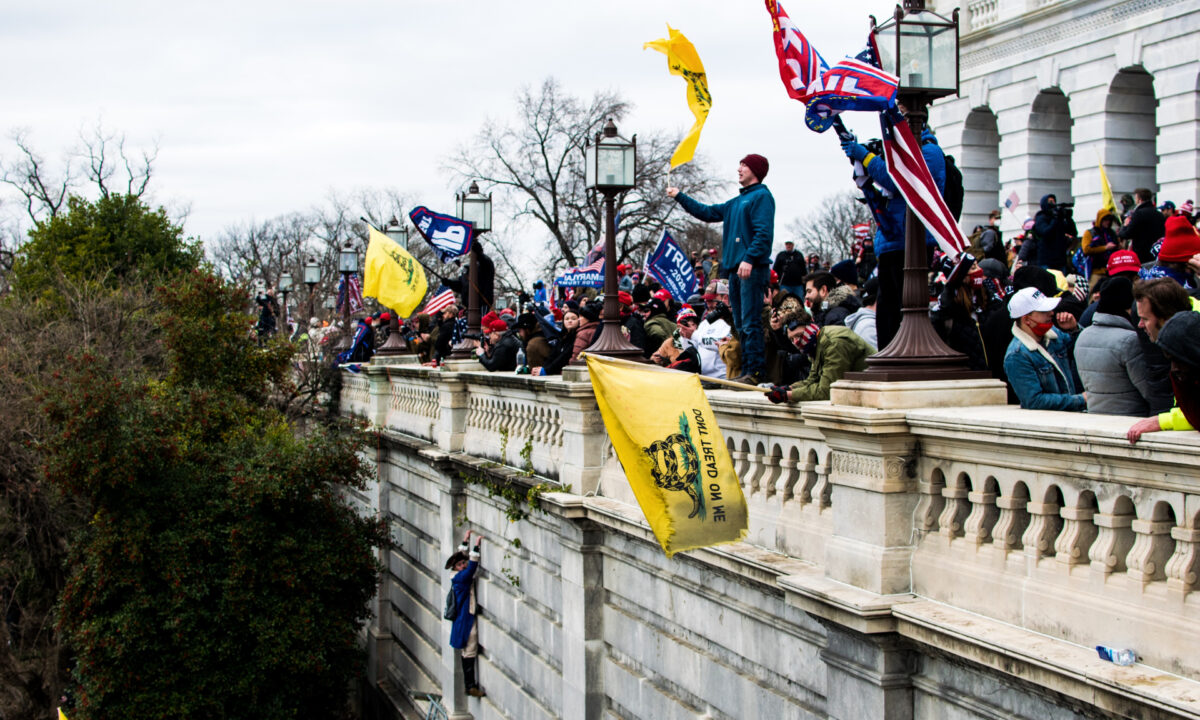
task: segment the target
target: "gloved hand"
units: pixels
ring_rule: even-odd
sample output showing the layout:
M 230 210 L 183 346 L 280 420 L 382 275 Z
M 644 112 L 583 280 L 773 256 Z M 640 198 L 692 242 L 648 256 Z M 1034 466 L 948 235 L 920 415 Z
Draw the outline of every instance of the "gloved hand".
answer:
M 842 141 L 842 148 L 847 157 L 856 161 L 861 161 L 866 158 L 868 151 L 864 145 L 852 140 Z
M 767 394 L 767 398 L 774 403 L 784 403 L 788 402 L 788 387 L 784 385 L 772 385 L 770 392 Z

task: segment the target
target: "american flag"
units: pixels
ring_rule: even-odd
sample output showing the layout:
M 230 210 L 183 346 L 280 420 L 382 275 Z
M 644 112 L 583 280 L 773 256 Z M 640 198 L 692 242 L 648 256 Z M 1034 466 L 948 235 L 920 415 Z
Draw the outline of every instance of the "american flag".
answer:
M 451 305 L 455 303 L 455 294 L 451 289 L 441 286 L 437 292 L 428 300 L 425 306 L 420 312 L 431 316 Z
M 779 65 L 780 76 L 790 97 L 806 103 L 821 86 L 822 76 L 827 67 L 825 62 L 792 21 L 777 0 L 766 0 L 766 7 L 773 21 L 773 38 Z
M 1015 214 L 1015 210 L 1019 203 L 1019 199 L 1018 195 L 1014 190 L 1004 201 L 1004 207 Z
M 365 306 L 360 281 L 356 272 L 349 275 L 350 307 L 350 314 L 355 314 L 363 311 Z M 337 296 L 337 309 L 340 313 L 346 300 L 346 288 L 345 275 L 343 275 L 338 287 Z
M 856 240 L 860 241 L 865 240 L 871 237 L 871 229 L 869 223 L 859 223 L 852 226 L 853 233 Z
M 880 113 L 887 171 L 910 209 L 915 213 L 943 251 L 952 258 L 957 258 L 966 246 L 967 242 L 935 183 L 922 153 L 920 143 L 914 136 L 905 118 L 895 107 Z

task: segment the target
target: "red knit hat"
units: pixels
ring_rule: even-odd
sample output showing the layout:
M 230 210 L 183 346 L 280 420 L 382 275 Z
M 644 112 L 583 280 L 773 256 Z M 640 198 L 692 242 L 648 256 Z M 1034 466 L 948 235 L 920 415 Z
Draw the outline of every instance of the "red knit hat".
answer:
M 625 291 L 618 291 L 618 299 L 621 305 L 628 306 L 633 306 L 633 300 L 631 294 Z
M 764 156 L 757 154 L 747 154 L 740 162 L 748 167 L 759 182 L 764 181 L 769 169 L 769 165 L 768 161 Z
M 1185 262 L 1195 255 L 1200 252 L 1200 235 L 1191 224 L 1187 217 L 1180 215 L 1175 215 L 1166 219 L 1166 233 L 1157 258 L 1162 261 L 1175 262 Z

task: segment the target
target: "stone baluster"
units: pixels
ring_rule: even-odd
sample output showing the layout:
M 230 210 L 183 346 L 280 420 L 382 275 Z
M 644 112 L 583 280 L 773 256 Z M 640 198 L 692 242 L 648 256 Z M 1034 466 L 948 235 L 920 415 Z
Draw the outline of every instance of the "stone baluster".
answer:
M 945 501 L 941 491 L 943 486 L 926 480 L 919 480 L 918 484 L 919 498 L 915 515 L 916 531 L 922 535 L 936 531 L 938 518 L 945 506 Z
M 997 519 L 998 511 L 996 507 L 996 493 L 986 492 L 968 492 L 967 497 L 971 510 L 964 523 L 964 538 L 971 544 L 977 547 L 992 540 L 991 529 Z
M 1175 542 L 1175 550 L 1166 565 L 1168 590 L 1172 592 L 1186 593 L 1197 589 L 1200 572 L 1200 528 L 1172 527 L 1171 536 Z
M 1134 536 L 1134 542 L 1127 556 L 1128 576 L 1144 584 L 1157 580 L 1166 580 L 1165 567 L 1174 550 L 1171 532 L 1174 525 L 1174 520 L 1163 520 L 1159 521 L 1135 519 L 1130 523 Z
M 813 493 L 818 483 L 817 462 L 806 459 L 804 463 L 798 466 L 798 470 L 803 474 L 803 480 L 798 494 L 801 505 L 806 505 L 812 502 Z
M 1068 568 L 1085 563 L 1089 548 L 1097 536 L 1097 529 L 1093 522 L 1095 512 L 1092 508 L 1064 507 L 1059 511 L 1063 521 L 1063 528 L 1055 543 L 1055 557 L 1057 562 L 1063 564 Z
M 964 487 L 952 487 L 948 486 L 941 489 L 945 504 L 944 508 L 938 519 L 939 533 L 949 541 L 964 534 L 962 524 L 969 511 L 968 490 Z
M 1098 534 L 1088 553 L 1092 570 L 1104 577 L 1111 573 L 1123 571 L 1125 567 L 1125 558 L 1134 541 L 1130 529 L 1134 516 L 1127 514 L 1116 515 L 1105 513 L 1095 513 L 1092 519 L 1098 530 Z
M 758 483 L 762 488 L 767 498 L 772 498 L 775 494 L 777 481 L 781 473 L 780 463 L 782 459 L 767 452 L 759 457 L 764 467 Z
M 749 486 L 746 481 L 749 467 L 748 457 L 749 453 L 745 451 L 737 450 L 731 450 L 730 455 L 733 462 L 735 473 L 740 483 L 746 492 L 750 492 Z
M 1006 554 L 1021 547 L 1021 538 L 1028 525 L 1029 517 L 1026 509 L 1028 498 L 1002 495 L 996 499 L 996 505 L 999 510 L 998 518 L 992 530 L 993 544 Z
M 1031 501 L 1025 505 L 1030 517 L 1030 521 L 1022 538 L 1023 549 L 1026 557 L 1035 564 L 1039 559 L 1047 557 L 1053 557 L 1055 553 L 1055 540 L 1061 530 L 1062 520 L 1059 513 L 1061 507 L 1055 502 L 1036 503 Z
M 795 487 L 799 479 L 800 473 L 798 468 L 799 464 L 798 460 L 790 458 L 779 458 L 779 464 L 781 469 L 776 484 L 775 492 L 781 503 L 785 503 L 793 499 L 794 495 Z
M 760 491 L 760 482 L 765 466 L 763 462 L 763 456 L 754 450 L 745 453 L 747 469 L 744 483 L 747 495 L 757 495 Z

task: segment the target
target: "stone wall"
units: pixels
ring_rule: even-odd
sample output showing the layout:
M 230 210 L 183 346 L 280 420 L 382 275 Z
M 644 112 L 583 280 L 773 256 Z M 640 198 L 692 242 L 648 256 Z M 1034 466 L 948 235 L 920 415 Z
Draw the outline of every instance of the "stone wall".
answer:
M 380 423 L 379 483 L 356 498 L 366 512 L 384 512 L 394 540 L 368 641 L 371 683 L 395 708 L 412 708 L 411 692 L 439 693 L 455 718 L 935 718 L 1200 717 L 1200 669 L 1195 661 L 1197 553 L 1196 433 L 1159 433 L 1131 451 L 1122 436 L 1127 419 L 1023 411 L 1004 407 L 882 411 L 820 403 L 778 408 L 749 393 L 709 392 L 751 509 L 749 541 L 665 557 L 645 523 L 604 435 L 586 382 L 412 369 L 369 368 L 363 386 L 343 398 L 343 410 Z M 441 610 L 451 574 L 441 566 L 468 527 L 485 536 L 479 584 L 482 699 L 467 698 Z M 537 480 L 562 485 L 554 466 L 543 472 L 529 458 L 553 454 L 576 484 L 542 496 L 542 511 L 511 523 L 504 500 L 491 496 L 476 478 L 525 486 Z M 1090 646 L 1099 641 L 1133 646 L 1143 662 L 1126 669 L 1099 660 Z M 505 420 L 470 409 L 501 404 Z

